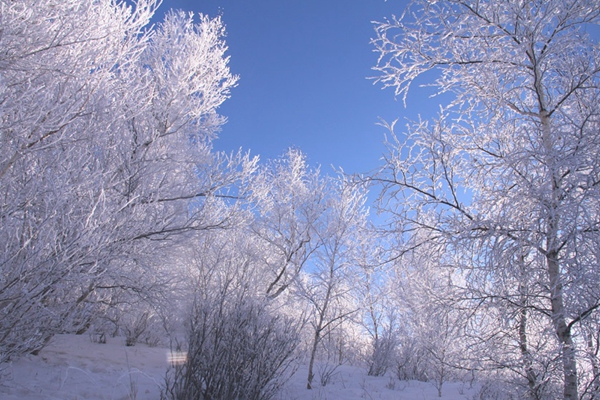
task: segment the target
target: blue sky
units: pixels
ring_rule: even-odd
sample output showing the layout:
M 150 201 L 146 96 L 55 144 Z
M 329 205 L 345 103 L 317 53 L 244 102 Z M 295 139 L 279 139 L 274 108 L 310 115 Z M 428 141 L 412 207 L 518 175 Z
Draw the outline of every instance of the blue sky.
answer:
M 361 0 L 307 0 L 297 1 L 253 0 L 164 0 L 158 11 L 159 19 L 171 8 L 207 14 L 213 17 L 220 14 L 227 27 L 231 72 L 240 76 L 239 84 L 232 92 L 232 97 L 223 104 L 218 111 L 229 119 L 214 144 L 216 149 L 230 151 L 242 148 L 260 156 L 263 160 L 279 156 L 290 146 L 298 147 L 305 153 L 311 165 L 321 165 L 323 172 L 331 172 L 331 166 L 341 167 L 348 173 L 364 173 L 376 168 L 384 150 L 382 143 L 385 129 L 377 125 L 379 118 L 390 120 L 416 114 L 424 103 L 414 100 L 406 111 L 400 99 L 395 100 L 392 89 L 383 90 L 366 77 L 376 75 L 371 69 L 376 63 L 377 56 L 369 42 L 374 35 L 373 22 L 403 11 L 407 1 Z M 409 99 L 423 94 L 417 89 Z

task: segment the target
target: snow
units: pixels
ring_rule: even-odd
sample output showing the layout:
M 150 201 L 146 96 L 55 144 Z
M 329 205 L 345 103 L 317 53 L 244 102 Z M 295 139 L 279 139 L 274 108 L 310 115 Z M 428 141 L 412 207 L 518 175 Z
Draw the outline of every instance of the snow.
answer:
M 170 352 L 166 349 L 138 344 L 133 347 L 125 347 L 123 338 L 109 338 L 106 344 L 93 343 L 87 335 L 58 335 L 36 356 L 30 355 L 10 364 L 0 366 L 0 400 L 24 400 L 57 399 L 65 400 L 100 399 L 104 400 L 159 399 Z M 345 365 L 338 367 L 325 387 L 319 385 L 320 374 L 317 366 L 314 388 L 308 391 L 305 386 L 307 371 L 306 365 L 301 365 L 281 393 L 278 400 L 415 400 L 439 399 L 436 388 L 430 383 L 411 381 L 400 381 L 392 377 L 369 377 L 363 368 Z M 466 382 L 444 383 L 442 400 L 470 400 L 475 392 Z
M 124 346 L 124 338 L 109 338 L 106 344 L 92 343 L 88 335 L 57 335 L 47 347 L 42 350 L 38 356 L 27 356 L 7 366 L 2 366 L 2 379 L 0 383 L 0 398 L 29 400 L 38 399 L 88 399 L 117 400 L 135 398 L 140 399 L 160 399 L 160 391 L 167 365 L 167 351 L 162 348 L 152 348 L 142 344 L 131 347 Z M 130 395 L 137 390 L 136 397 Z
M 438 397 L 437 390 L 432 383 L 413 381 L 401 381 L 391 376 L 381 377 L 372 377 L 367 375 L 366 370 L 362 368 L 344 365 L 339 367 L 329 383 L 324 388 L 318 384 L 319 377 L 318 370 L 315 378 L 317 382 L 310 391 L 306 389 L 307 367 L 301 367 L 283 391 L 280 397 L 281 400 L 427 400 L 431 399 L 452 400 L 471 400 L 476 390 L 469 388 L 469 384 L 460 382 L 444 383 L 442 398 Z

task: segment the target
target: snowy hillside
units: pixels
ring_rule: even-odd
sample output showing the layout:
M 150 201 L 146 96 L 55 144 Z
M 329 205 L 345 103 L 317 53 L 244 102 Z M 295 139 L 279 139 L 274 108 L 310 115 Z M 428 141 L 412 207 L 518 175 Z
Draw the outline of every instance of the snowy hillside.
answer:
M 4 400 L 79 399 L 123 400 L 136 399 L 159 399 L 167 363 L 168 350 L 163 348 L 152 348 L 142 344 L 131 347 L 125 347 L 121 338 L 110 338 L 107 344 L 92 343 L 87 335 L 57 335 L 49 346 L 42 351 L 39 356 L 28 356 L 9 365 L 2 366 L 2 381 L 0 385 L 0 398 Z M 433 385 L 416 381 L 404 382 L 388 377 L 368 377 L 363 369 L 347 366 L 340 367 L 326 387 L 317 386 L 312 390 L 305 389 L 306 366 L 301 366 L 280 395 L 280 400 L 355 400 L 397 400 L 402 399 L 411 400 L 438 399 L 436 390 Z M 469 390 L 469 384 L 449 383 L 444 388 L 443 400 L 471 399 L 474 390 Z

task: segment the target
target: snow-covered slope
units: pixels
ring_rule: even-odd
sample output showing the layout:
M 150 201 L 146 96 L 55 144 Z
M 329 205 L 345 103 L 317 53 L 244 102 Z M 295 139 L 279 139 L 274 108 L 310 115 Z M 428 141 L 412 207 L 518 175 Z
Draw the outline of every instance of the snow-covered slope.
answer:
M 8 366 L 2 366 L 2 380 L 0 384 L 0 398 L 5 399 L 112 399 L 158 399 L 167 364 L 167 354 L 164 348 L 153 348 L 140 344 L 133 347 L 125 347 L 123 338 L 109 338 L 106 344 L 92 343 L 87 335 L 57 335 L 47 347 L 42 350 L 38 356 L 27 356 Z
M 134 347 L 125 347 L 123 339 L 109 338 L 106 344 L 92 343 L 87 335 L 57 335 L 39 356 L 28 356 L 8 365 L 1 366 L 0 399 L 21 400 L 55 399 L 66 400 L 100 399 L 104 400 L 159 399 L 167 365 L 168 349 L 154 348 L 139 344 Z M 305 388 L 306 368 L 301 366 L 279 396 L 281 400 L 411 400 L 439 399 L 437 391 L 432 384 L 412 381 L 405 382 L 389 377 L 369 377 L 362 368 L 341 365 L 335 372 L 327 386 L 321 387 L 317 383 L 312 391 Z M 473 390 L 463 383 L 446 383 L 444 387 L 442 400 L 463 400 L 472 398 Z

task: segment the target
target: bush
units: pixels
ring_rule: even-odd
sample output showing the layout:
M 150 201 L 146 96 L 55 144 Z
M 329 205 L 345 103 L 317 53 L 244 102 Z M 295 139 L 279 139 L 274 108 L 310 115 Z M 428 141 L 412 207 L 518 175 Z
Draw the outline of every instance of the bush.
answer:
M 171 367 L 167 373 L 166 382 L 163 398 L 180 400 L 193 399 L 230 400 L 268 400 L 274 397 L 293 372 L 295 350 L 299 342 L 297 328 L 291 321 L 270 313 L 264 301 L 244 298 L 230 299 L 225 298 L 214 301 L 195 301 L 189 320 L 189 326 L 187 332 L 187 357 L 183 363 Z
M 426 382 L 430 380 L 427 373 L 428 367 L 428 359 L 425 349 L 419 344 L 417 340 L 408 338 L 404 338 L 401 345 L 399 346 L 396 365 L 396 373 L 399 380 L 416 380 Z
M 378 338 L 373 341 L 371 354 L 368 360 L 368 376 L 384 376 L 395 361 L 397 357 L 396 353 L 397 341 L 392 335 L 387 335 L 383 337 Z

